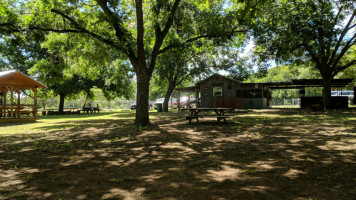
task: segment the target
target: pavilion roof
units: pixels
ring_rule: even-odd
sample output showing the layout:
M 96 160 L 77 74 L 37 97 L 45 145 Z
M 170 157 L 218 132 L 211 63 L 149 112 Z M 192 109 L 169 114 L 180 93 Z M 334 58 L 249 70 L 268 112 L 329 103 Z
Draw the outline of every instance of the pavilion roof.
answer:
M 16 89 L 14 90 L 19 89 L 23 90 L 26 89 L 41 88 L 45 88 L 47 87 L 43 84 L 39 82 L 16 70 L 12 70 L 8 71 L 4 71 L 0 72 L 0 90 L 11 88 Z
M 267 85 L 272 89 L 293 89 L 309 87 L 323 87 L 323 80 L 321 79 L 294 79 L 289 82 L 274 82 L 264 83 L 262 84 Z M 345 87 L 354 80 L 352 79 L 332 79 L 331 82 L 331 87 Z
M 224 79 L 229 80 L 233 82 L 241 83 L 240 81 L 236 80 L 220 74 L 216 73 L 204 79 L 197 82 L 196 85 L 197 85 L 210 79 L 216 77 L 220 77 Z

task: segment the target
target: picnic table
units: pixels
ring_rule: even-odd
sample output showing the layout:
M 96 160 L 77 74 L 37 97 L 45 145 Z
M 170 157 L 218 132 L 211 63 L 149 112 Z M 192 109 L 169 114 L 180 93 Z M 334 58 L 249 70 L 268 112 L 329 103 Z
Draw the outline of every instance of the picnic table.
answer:
M 91 112 L 89 113 L 92 113 L 95 112 L 93 113 L 98 112 L 99 114 L 100 110 L 98 107 L 97 107 L 83 107 L 82 111 L 87 113 Z
M 188 116 L 186 116 L 186 120 L 189 120 L 189 124 L 191 124 L 192 119 L 196 119 L 198 124 L 199 121 L 199 118 L 210 117 L 217 118 L 217 119 L 219 123 L 222 119 L 225 124 L 227 118 L 230 118 L 230 116 L 225 114 L 227 113 L 225 112 L 230 111 L 230 112 L 235 109 L 233 108 L 187 108 L 181 110 L 186 110 L 190 111 L 190 115 Z M 210 112 L 210 114 L 206 114 L 208 112 Z M 200 114 L 204 112 L 205 114 Z M 212 113 L 214 114 L 211 114 Z
M 34 113 L 33 109 L 31 108 L 32 110 L 29 110 L 29 108 L 25 109 L 25 107 L 35 107 L 31 105 L 12 105 L 14 106 L 8 105 L 0 105 L 0 118 L 10 117 L 13 118 L 19 118 L 24 114 L 28 116 L 29 118 L 30 114 L 34 115 Z
M 68 107 L 70 108 L 63 108 L 63 114 L 67 115 L 72 114 L 80 114 L 80 109 L 78 108 L 72 107 Z M 60 113 L 58 109 L 45 109 L 42 113 L 42 115 L 46 115 L 47 112 L 47 115 L 59 115 Z

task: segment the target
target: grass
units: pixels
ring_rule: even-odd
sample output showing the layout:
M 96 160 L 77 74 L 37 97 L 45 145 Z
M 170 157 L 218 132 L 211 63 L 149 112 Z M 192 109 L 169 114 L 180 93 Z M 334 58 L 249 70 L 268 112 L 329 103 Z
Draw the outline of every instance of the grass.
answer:
M 102 123 L 118 120 L 134 120 L 135 116 L 133 111 L 112 111 L 110 112 L 102 112 L 98 114 L 92 114 L 70 115 L 58 115 L 44 116 L 40 116 L 36 123 L 11 124 L 0 124 L 1 129 L 0 136 L 5 135 L 17 134 L 40 133 L 45 133 L 49 131 L 54 132 L 52 131 L 57 131 L 71 129 L 79 125 L 83 128 L 94 128 L 99 122 Z
M 103 112 L 99 114 L 52 116 L 41 117 L 36 123 L 9 125 L 0 125 L 0 199 L 353 199 L 356 194 L 356 113 L 354 109 L 338 111 L 320 112 L 312 112 L 289 108 L 263 110 L 249 110 L 235 113 L 226 125 L 222 125 L 211 119 L 202 119 L 200 123 L 189 125 L 184 117 L 187 113 L 180 112 L 164 113 L 150 112 L 152 127 L 133 127 L 134 111 Z

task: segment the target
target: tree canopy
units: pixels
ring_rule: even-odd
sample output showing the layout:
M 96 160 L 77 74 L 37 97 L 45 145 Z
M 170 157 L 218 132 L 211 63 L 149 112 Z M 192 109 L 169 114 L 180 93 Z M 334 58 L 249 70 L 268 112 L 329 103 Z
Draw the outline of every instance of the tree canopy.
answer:
M 355 18 L 356 12 L 356 3 L 352 0 L 335 1 L 329 0 L 321 1 L 307 0 L 299 1 L 278 1 L 266 7 L 262 15 L 258 18 L 254 33 L 256 40 L 256 52 L 260 55 L 262 60 L 274 59 L 278 62 L 294 63 L 311 62 L 315 68 L 319 71 L 324 81 L 323 98 L 325 108 L 329 108 L 331 103 L 330 82 L 338 73 L 352 66 L 356 65 L 356 57 L 350 55 L 350 48 L 354 46 L 356 41 L 356 22 Z
M 140 0 L 131 1 L 125 0 L 121 1 L 115 0 L 97 0 L 93 1 L 81 0 L 74 1 L 70 0 L 58 1 L 14 1 L 3 4 L 4 9 L 0 11 L 5 14 L 1 19 L 0 26 L 2 32 L 18 32 L 25 33 L 33 31 L 40 31 L 60 33 L 73 37 L 77 37 L 76 49 L 85 49 L 88 42 L 92 44 L 96 57 L 113 56 L 119 62 L 129 62 L 136 74 L 137 80 L 137 105 L 135 125 L 149 125 L 148 108 L 149 83 L 159 55 L 175 48 L 184 48 L 188 45 L 198 45 L 203 48 L 206 41 L 214 42 L 217 46 L 231 39 L 238 40 L 240 33 L 246 32 L 246 24 L 253 20 L 252 16 L 257 9 L 257 1 L 239 1 L 228 5 L 229 1 L 191 1 L 171 0 L 167 1 L 157 0 L 144 1 Z M 79 66 L 82 62 L 77 62 Z

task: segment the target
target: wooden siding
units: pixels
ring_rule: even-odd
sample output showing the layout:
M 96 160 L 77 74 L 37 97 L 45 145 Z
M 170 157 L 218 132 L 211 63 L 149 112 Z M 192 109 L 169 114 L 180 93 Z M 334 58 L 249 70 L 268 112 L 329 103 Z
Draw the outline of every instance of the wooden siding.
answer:
M 201 97 L 201 107 L 224 107 L 226 99 L 237 98 L 242 98 L 242 108 L 255 108 L 257 109 L 262 108 L 267 108 L 271 107 L 269 98 L 271 97 L 271 91 L 262 83 L 240 83 L 229 78 L 219 75 L 214 75 L 210 77 L 203 80 L 199 82 Z M 222 87 L 222 96 L 214 96 L 213 92 L 213 88 L 218 86 Z M 255 96 L 248 94 L 253 93 Z M 238 91 L 242 92 L 238 95 Z M 243 91 L 244 95 L 241 95 Z

